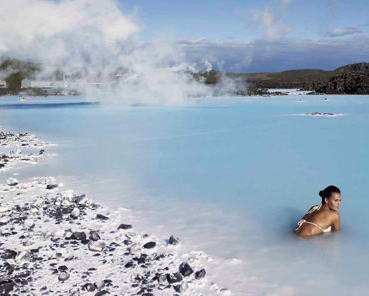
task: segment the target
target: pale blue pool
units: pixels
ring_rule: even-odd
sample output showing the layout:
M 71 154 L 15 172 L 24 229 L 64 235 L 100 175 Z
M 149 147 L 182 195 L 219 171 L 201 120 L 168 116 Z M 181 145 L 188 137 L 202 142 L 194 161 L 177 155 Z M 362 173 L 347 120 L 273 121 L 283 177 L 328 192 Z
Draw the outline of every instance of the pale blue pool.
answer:
M 42 162 L 39 166 L 26 169 L 19 176 L 50 175 L 63 177 L 66 184 L 88 192 L 90 196 L 112 207 L 125 206 L 137 211 L 143 225 L 153 232 L 162 230 L 179 235 L 192 248 L 204 250 L 220 262 L 213 270 L 216 279 L 231 289 L 235 295 L 323 295 L 327 293 L 339 295 L 363 295 L 368 292 L 367 269 L 369 262 L 369 226 L 367 219 L 369 183 L 369 96 L 323 96 L 330 99 L 322 102 L 322 96 L 288 96 L 267 98 L 226 98 L 194 100 L 183 106 L 152 106 L 130 107 L 115 105 L 89 104 L 82 98 L 27 98 L 27 102 L 20 102 L 18 97 L 0 98 L 0 126 L 10 130 L 33 132 L 41 138 L 61 145 L 50 150 L 59 153 L 57 157 Z M 291 234 L 296 222 L 311 205 L 320 203 L 318 192 L 331 183 L 342 189 L 341 232 L 302 241 Z M 297 115 L 315 111 L 344 114 L 338 117 L 313 117 Z

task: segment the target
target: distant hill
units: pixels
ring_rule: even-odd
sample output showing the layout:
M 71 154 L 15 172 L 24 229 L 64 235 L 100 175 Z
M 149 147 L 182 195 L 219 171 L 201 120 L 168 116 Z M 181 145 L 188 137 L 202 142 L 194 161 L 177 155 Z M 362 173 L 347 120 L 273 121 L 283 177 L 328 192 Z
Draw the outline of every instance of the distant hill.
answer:
M 354 64 L 341 67 L 335 70 L 336 75 L 333 77 L 326 83 L 317 88 L 316 92 L 320 93 L 333 94 L 369 94 L 369 63 L 360 63 L 358 64 Z
M 289 70 L 281 72 L 259 73 L 236 73 L 213 71 L 194 74 L 196 79 L 201 79 L 207 84 L 216 84 L 226 77 L 237 81 L 238 85 L 245 85 L 248 89 L 269 88 L 295 88 L 320 92 L 339 93 L 365 93 L 369 94 L 367 90 L 368 86 L 365 73 L 369 73 L 369 63 L 356 63 L 337 68 L 331 71 L 327 71 L 318 69 L 307 69 Z M 347 81 L 347 87 L 342 87 L 343 81 Z M 336 90 L 336 84 L 338 88 Z
M 336 72 L 345 72 L 362 71 L 369 71 L 369 63 L 367 63 L 361 62 L 363 63 L 359 63 L 351 64 L 335 69 Z
M 258 93 L 259 89 L 274 88 L 294 88 L 314 91 L 319 93 L 340 94 L 369 94 L 369 63 L 356 63 L 337 68 L 331 71 L 327 71 L 318 69 L 305 69 L 289 70 L 281 72 L 259 73 L 242 73 L 222 72 L 213 70 L 208 72 L 192 73 L 193 79 L 208 85 L 218 85 L 223 82 L 227 83 L 227 79 L 231 80 L 233 84 L 237 86 L 237 94 L 249 94 Z M 36 63 L 26 62 L 14 59 L 4 58 L 0 60 L 0 79 L 5 79 L 9 90 L 15 90 L 20 89 L 22 79 L 33 79 L 42 69 L 42 65 Z M 56 80 L 60 80 L 64 77 L 62 70 L 57 70 L 50 74 L 49 79 Z M 3 88 L 2 92 L 7 92 Z

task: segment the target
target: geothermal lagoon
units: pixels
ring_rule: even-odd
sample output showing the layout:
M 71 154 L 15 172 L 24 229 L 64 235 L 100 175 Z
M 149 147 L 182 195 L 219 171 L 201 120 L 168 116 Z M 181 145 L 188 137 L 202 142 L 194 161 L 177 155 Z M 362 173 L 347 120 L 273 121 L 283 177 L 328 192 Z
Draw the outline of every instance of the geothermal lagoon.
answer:
M 26 165 L 14 170 L 0 172 L 1 185 L 14 176 L 22 183 L 36 176 L 52 176 L 67 189 L 83 193 L 109 210 L 124 209 L 128 221 L 140 232 L 153 234 L 162 241 L 174 234 L 181 239 L 181 248 L 175 252 L 182 253 L 197 251 L 206 254 L 206 285 L 218 285 L 217 293 L 240 295 L 321 295 L 328 293 L 339 295 L 364 295 L 369 288 L 367 280 L 367 267 L 369 263 L 369 227 L 366 222 L 369 189 L 367 178 L 369 171 L 369 96 L 332 95 L 328 96 L 291 94 L 287 96 L 269 97 L 226 97 L 193 99 L 184 104 L 165 106 L 128 106 L 100 101 L 96 104 L 81 97 L 34 97 L 21 102 L 19 97 L 5 97 L 0 100 L 0 130 L 15 132 L 28 132 L 47 142 L 56 144 L 46 149 L 53 156 L 38 160 L 38 165 Z M 341 231 L 302 240 L 292 233 L 296 223 L 311 206 L 321 202 L 317 192 L 332 184 L 342 189 Z

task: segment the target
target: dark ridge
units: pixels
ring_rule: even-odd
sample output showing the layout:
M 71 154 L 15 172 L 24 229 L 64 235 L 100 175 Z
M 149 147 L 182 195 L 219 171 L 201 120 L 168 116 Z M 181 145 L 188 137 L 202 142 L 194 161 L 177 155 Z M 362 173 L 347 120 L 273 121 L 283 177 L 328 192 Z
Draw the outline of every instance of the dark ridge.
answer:
M 351 64 L 344 66 L 338 68 L 333 71 L 342 72 L 359 71 L 369 71 L 369 63 L 363 62 L 361 63 L 357 63 Z

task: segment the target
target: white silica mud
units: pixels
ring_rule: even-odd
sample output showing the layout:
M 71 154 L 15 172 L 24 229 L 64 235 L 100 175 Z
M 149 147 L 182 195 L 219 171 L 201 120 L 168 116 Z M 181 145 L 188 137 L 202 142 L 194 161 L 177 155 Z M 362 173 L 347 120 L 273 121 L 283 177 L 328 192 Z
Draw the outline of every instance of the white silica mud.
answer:
M 2 276 L 0 284 L 0 295 L 32 294 L 37 295 L 104 295 L 118 293 L 124 293 L 128 295 L 172 295 L 177 292 L 186 295 L 216 294 L 223 295 L 231 294 L 229 290 L 207 280 L 205 266 L 213 260 L 203 252 L 192 251 L 188 253 L 181 252 L 180 239 L 172 235 L 165 240 L 154 235 L 134 231 L 132 224 L 128 224 L 133 218 L 134 213 L 122 207 L 113 210 L 95 203 L 84 194 L 78 195 L 72 190 L 63 190 L 63 183 L 57 183 L 54 177 L 34 177 L 22 182 L 14 177 L 9 177 L 4 184 L 0 184 L 0 235 L 2 239 L 0 243 L 0 272 Z M 27 133 L 15 133 L 0 131 L 0 145 L 3 151 L 14 147 L 18 150 L 0 154 L 1 173 L 13 171 L 13 176 L 18 176 L 17 169 L 21 170 L 25 163 L 37 164 L 44 156 L 52 156 L 44 151 L 53 146 Z M 30 152 L 24 157 L 21 148 L 27 148 Z
M 4 189 L 9 188 L 8 178 L 18 179 L 19 184 L 33 184 L 50 179 L 31 179 L 40 176 L 53 176 L 57 184 L 65 184 L 54 189 L 36 188 L 27 192 L 44 192 L 52 202 L 59 196 L 61 208 L 65 198 L 71 203 L 83 193 L 98 208 L 72 210 L 61 222 L 65 233 L 82 232 L 89 236 L 91 231 L 109 231 L 102 241 L 105 245 L 102 252 L 102 244 L 85 245 L 78 241 L 78 251 L 88 256 L 106 251 L 110 240 L 134 230 L 135 236 L 128 238 L 142 248 L 145 243 L 156 242 L 155 252 L 174 253 L 173 257 L 164 258 L 164 262 L 173 261 L 169 268 L 171 273 L 186 261 L 195 272 L 205 268 L 206 276 L 201 280 L 183 277 L 190 294 L 215 295 L 219 293 L 237 295 L 325 295 L 330 292 L 339 295 L 363 295 L 369 288 L 366 277 L 368 263 L 369 229 L 366 225 L 368 159 L 369 137 L 365 131 L 369 124 L 369 96 L 328 96 L 290 95 L 271 97 L 230 97 L 193 99 L 180 106 L 111 106 L 103 104 L 83 104 L 84 98 L 58 98 L 64 103 L 53 106 L 53 98 L 38 98 L 37 104 L 27 107 L 16 99 L 7 98 L 0 102 L 0 126 L 15 133 L 28 132 L 59 146 L 51 146 L 45 151 L 55 156 L 39 160 L 37 166 L 26 165 L 17 171 L 3 171 L 0 176 Z M 318 192 L 329 185 L 336 185 L 342 190 L 341 232 L 301 240 L 292 233 L 296 223 L 311 206 L 320 203 Z M 59 289 L 63 284 L 77 284 L 73 267 L 63 263 L 69 270 L 58 271 L 53 275 Z M 166 242 L 171 235 L 179 236 L 181 242 L 180 246 L 170 246 Z M 27 221 L 27 231 L 35 231 L 39 228 L 37 221 Z M 100 266 L 105 255 L 100 255 L 90 261 Z M 133 225 L 133 230 L 117 230 L 120 224 Z M 86 277 L 100 287 L 92 272 Z M 109 220 L 96 219 L 97 213 L 106 216 Z M 173 283 L 171 288 L 162 293 L 176 293 Z M 69 227 L 70 220 L 78 228 Z M 109 246 L 119 250 L 126 247 Z M 64 191 L 74 190 L 73 195 Z

